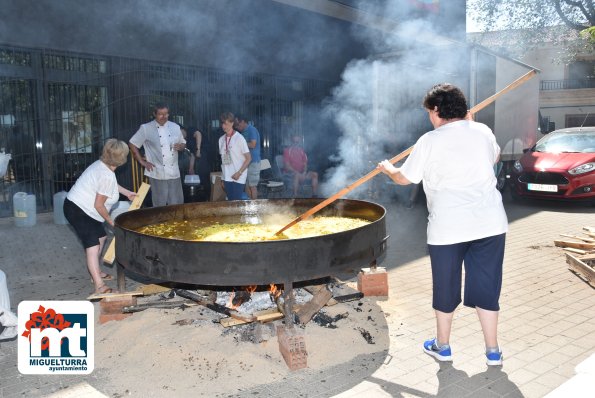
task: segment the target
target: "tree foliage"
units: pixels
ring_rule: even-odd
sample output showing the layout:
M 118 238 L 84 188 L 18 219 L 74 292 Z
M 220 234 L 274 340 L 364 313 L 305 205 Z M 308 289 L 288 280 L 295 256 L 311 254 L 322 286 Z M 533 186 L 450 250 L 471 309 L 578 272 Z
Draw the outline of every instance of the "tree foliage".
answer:
M 485 26 L 486 31 L 498 29 L 534 29 L 554 26 L 563 24 L 573 30 L 580 31 L 595 26 L 595 5 L 593 0 L 476 0 L 468 2 L 469 7 L 474 13 L 478 22 Z
M 595 20 L 595 0 L 467 0 L 468 6 L 477 23 L 483 26 L 485 32 L 502 31 L 500 37 L 502 42 L 495 46 L 514 56 L 518 56 L 530 49 L 547 42 L 559 45 L 564 51 L 560 53 L 557 61 L 566 62 L 573 59 L 579 54 L 591 53 L 595 48 L 595 38 L 594 34 Z

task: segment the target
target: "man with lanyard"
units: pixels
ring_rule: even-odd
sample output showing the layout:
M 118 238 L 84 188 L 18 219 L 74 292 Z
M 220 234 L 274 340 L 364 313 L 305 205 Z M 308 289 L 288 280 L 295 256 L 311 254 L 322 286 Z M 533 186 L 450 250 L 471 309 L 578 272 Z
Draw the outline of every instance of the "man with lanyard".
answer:
M 236 118 L 235 128 L 240 132 L 241 132 L 245 139 L 249 148 L 251 157 L 251 162 L 248 168 L 246 191 L 251 200 L 257 199 L 258 194 L 257 189 L 260 178 L 260 160 L 261 162 L 260 146 L 261 140 L 259 131 L 252 125 L 248 124 L 248 120 L 242 115 L 237 115 Z
M 168 121 L 169 110 L 167 105 L 159 103 L 154 106 L 154 120 L 140 126 L 139 130 L 132 136 L 129 142 L 129 147 L 133 156 L 145 169 L 144 174 L 149 178 L 153 206 L 162 206 L 184 203 L 183 193 L 178 164 L 178 152 L 184 150 L 186 142 L 182 134 L 179 126 L 175 123 Z M 146 159 L 142 158 L 139 149 L 144 146 Z
M 225 112 L 220 117 L 221 127 L 225 134 L 220 137 L 218 142 L 219 150 L 222 160 L 222 183 L 228 200 L 240 200 L 244 198 L 245 185 L 247 178 L 247 170 L 251 161 L 250 151 L 244 137 L 236 131 L 234 129 L 235 116 L 230 112 Z

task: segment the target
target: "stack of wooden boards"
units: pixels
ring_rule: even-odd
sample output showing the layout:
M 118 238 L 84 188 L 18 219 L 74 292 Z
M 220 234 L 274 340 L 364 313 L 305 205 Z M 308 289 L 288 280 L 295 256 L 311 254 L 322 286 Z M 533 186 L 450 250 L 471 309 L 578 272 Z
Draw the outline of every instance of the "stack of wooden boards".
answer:
M 554 241 L 555 246 L 562 247 L 566 253 L 566 257 L 569 269 L 587 282 L 595 288 L 595 227 L 590 227 L 586 226 L 582 228 L 582 236 L 575 235 L 561 234 L 561 236 L 572 239 L 558 240 Z

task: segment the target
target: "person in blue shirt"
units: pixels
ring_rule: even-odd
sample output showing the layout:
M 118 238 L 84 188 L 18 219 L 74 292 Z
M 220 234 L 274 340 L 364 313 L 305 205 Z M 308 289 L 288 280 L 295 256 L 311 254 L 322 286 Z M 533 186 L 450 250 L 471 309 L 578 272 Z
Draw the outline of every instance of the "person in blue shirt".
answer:
M 248 123 L 248 119 L 242 115 L 237 115 L 235 121 L 235 129 L 242 133 L 247 143 L 252 159 L 248 169 L 248 175 L 246 185 L 246 191 L 250 199 L 257 199 L 258 194 L 257 189 L 260 180 L 261 140 L 259 131 L 252 125 Z

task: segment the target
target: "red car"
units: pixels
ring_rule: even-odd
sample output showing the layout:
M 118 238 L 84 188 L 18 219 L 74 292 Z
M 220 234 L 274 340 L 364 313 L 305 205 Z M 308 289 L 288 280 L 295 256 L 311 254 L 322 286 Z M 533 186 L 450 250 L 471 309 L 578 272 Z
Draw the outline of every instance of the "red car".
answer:
M 582 127 L 561 129 L 551 132 L 539 140 L 534 147 L 526 151 L 524 155 L 513 164 L 510 189 L 514 200 L 522 197 L 544 199 L 569 200 L 587 200 L 595 204 L 595 127 Z

